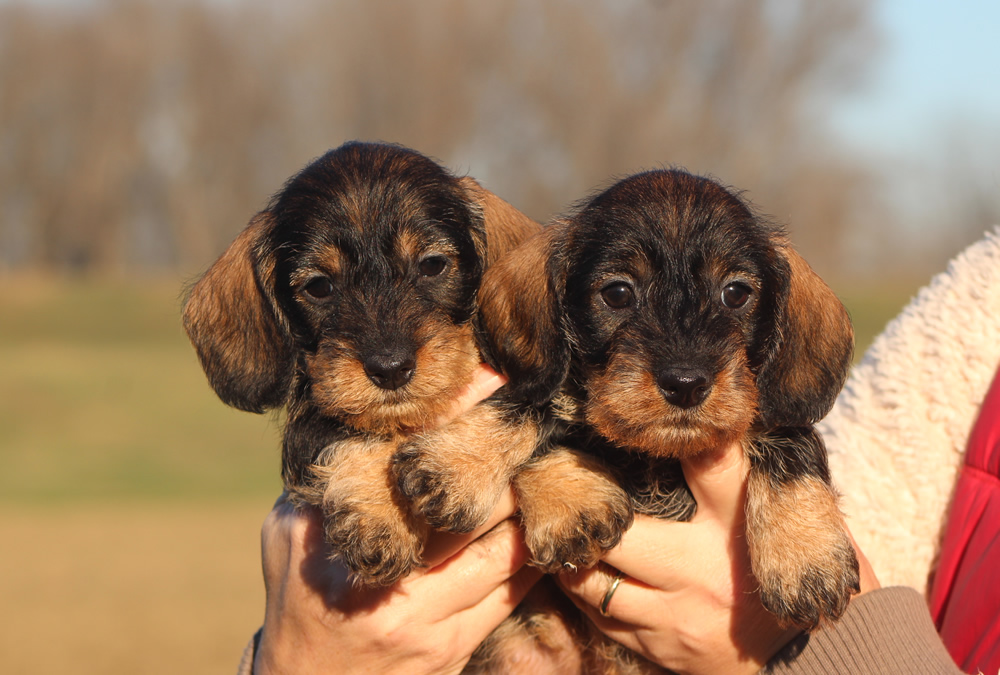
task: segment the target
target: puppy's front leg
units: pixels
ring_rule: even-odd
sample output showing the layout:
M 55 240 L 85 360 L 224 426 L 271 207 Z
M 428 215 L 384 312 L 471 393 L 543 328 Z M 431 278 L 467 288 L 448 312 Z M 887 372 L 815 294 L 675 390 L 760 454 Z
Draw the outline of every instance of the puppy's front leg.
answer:
M 520 470 L 514 481 L 527 546 L 532 555 L 531 564 L 549 573 L 555 573 L 566 567 L 592 567 L 603 553 L 618 544 L 622 535 L 632 525 L 633 513 L 630 498 L 599 459 L 581 452 L 563 447 L 557 447 L 548 453 L 532 461 Z
M 747 490 L 747 533 L 753 571 L 760 586 L 761 602 L 784 624 L 812 631 L 824 620 L 837 620 L 845 611 L 851 595 L 860 590 L 858 561 L 837 503 L 837 497 L 829 482 L 825 451 L 822 441 L 814 430 L 790 430 L 791 436 L 773 436 L 757 441 L 750 453 L 752 461 Z
M 312 469 L 317 484 L 323 486 L 322 507 L 324 512 L 326 537 L 350 571 L 364 585 L 385 586 L 408 574 L 419 562 L 427 532 L 427 526 L 414 516 L 399 495 L 391 469 L 391 460 L 398 446 L 397 441 L 358 437 L 340 441 L 326 449 Z
M 538 442 L 538 427 L 533 422 L 507 419 L 499 408 L 489 403 L 481 403 L 441 428 L 417 435 L 402 446 L 392 463 L 400 491 L 409 499 L 415 512 L 423 516 L 432 527 L 455 532 L 468 532 L 485 522 L 515 473 L 532 455 Z

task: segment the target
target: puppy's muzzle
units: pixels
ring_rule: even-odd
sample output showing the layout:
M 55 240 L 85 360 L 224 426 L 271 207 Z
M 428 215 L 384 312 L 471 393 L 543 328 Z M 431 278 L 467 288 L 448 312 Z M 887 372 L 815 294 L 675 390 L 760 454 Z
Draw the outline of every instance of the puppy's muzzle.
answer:
M 657 377 L 657 384 L 668 403 L 682 409 L 688 409 L 696 406 L 703 402 L 711 389 L 711 382 L 708 373 L 701 368 L 673 367 L 661 371 Z
M 414 375 L 416 367 L 414 354 L 401 350 L 382 352 L 370 355 L 363 360 L 363 367 L 366 374 L 373 383 L 380 388 L 391 391 L 396 390 L 408 384 Z

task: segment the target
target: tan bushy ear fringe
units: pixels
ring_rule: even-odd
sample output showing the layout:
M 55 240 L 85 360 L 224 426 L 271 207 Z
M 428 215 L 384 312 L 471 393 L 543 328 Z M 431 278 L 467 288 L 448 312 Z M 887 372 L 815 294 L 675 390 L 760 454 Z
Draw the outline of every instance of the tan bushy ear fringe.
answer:
M 237 238 L 191 289 L 183 311 L 184 326 L 212 386 L 223 401 L 237 408 L 258 413 L 284 403 L 289 375 L 291 354 L 289 331 L 269 294 L 274 270 L 274 260 L 260 250 L 264 236 L 272 224 L 270 212 L 258 213 Z

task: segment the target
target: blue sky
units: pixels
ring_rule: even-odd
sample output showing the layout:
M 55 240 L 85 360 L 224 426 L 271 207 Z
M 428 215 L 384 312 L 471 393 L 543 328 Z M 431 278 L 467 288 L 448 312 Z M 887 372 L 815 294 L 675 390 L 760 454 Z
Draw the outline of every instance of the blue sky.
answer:
M 932 156 L 942 139 L 957 125 L 991 131 L 995 144 L 1000 130 L 1000 3 L 996 0 L 965 0 L 958 2 L 939 0 L 881 0 L 877 5 L 877 17 L 884 36 L 884 45 L 873 66 L 872 75 L 865 90 L 843 104 L 835 117 L 836 126 L 852 141 L 881 153 Z

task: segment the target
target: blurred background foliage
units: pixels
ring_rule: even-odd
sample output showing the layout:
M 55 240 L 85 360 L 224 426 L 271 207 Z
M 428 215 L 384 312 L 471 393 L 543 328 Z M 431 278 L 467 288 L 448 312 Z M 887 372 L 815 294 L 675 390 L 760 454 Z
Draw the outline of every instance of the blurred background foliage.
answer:
M 279 420 L 227 410 L 209 389 L 178 322 L 183 287 L 212 261 L 290 175 L 327 149 L 350 139 L 393 140 L 433 156 L 459 173 L 468 173 L 534 217 L 544 221 L 617 176 L 656 166 L 680 166 L 738 187 L 764 212 L 787 227 L 796 245 L 843 297 L 857 323 L 859 352 L 944 261 L 1000 219 L 994 184 L 981 181 L 960 129 L 941 166 L 875 164 L 845 146 L 830 119 L 832 105 L 862 87 L 882 44 L 870 1 L 613 0 L 376 0 L 212 1 L 83 0 L 54 2 L 0 2 L 0 499 L 0 536 L 10 545 L 0 568 L 0 602 L 21 620 L 0 621 L 0 672 L 195 673 L 235 668 L 239 651 L 263 615 L 255 532 L 278 490 Z M 892 200 L 885 177 L 898 171 L 922 171 L 929 199 L 916 207 Z M 66 619 L 51 629 L 54 610 Z
M 826 272 L 857 265 L 857 248 L 876 258 L 894 229 L 871 207 L 877 188 L 871 169 L 841 154 L 824 113 L 830 101 L 858 86 L 878 44 L 867 0 L 816 3 L 799 0 L 673 2 L 662 0 L 504 0 L 495 2 L 350 0 L 281 3 L 111 0 L 65 5 L 4 5 L 0 10 L 0 265 L 9 270 L 41 267 L 91 273 L 201 270 L 289 175 L 326 149 L 353 138 L 397 141 L 432 155 L 459 172 L 468 172 L 536 218 L 545 220 L 616 175 L 667 164 L 709 174 L 747 191 L 752 200 L 789 227 L 804 253 Z

